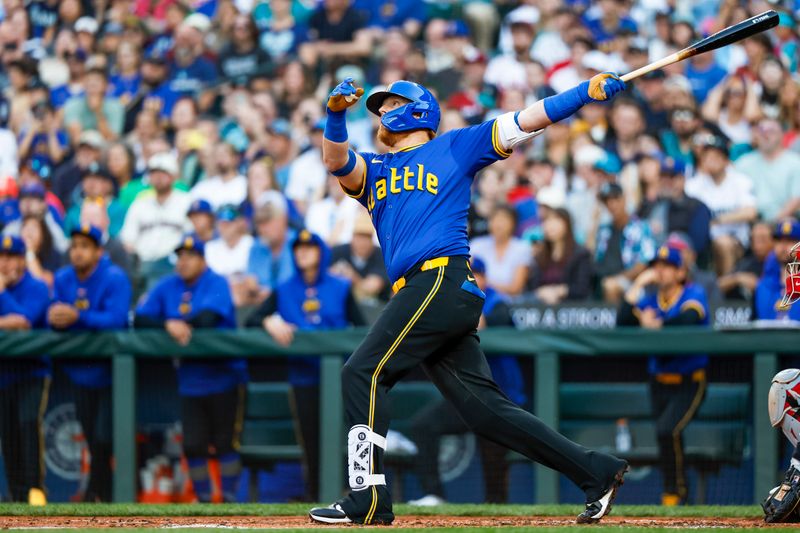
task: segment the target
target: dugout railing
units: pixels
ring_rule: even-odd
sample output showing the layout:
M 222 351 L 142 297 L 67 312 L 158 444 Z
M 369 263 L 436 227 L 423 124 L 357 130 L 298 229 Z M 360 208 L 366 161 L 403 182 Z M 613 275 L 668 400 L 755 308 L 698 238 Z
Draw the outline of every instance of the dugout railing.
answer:
M 341 395 L 340 370 L 346 355 L 352 352 L 363 338 L 365 330 L 353 329 L 333 332 L 297 332 L 291 347 L 277 346 L 262 330 L 196 331 L 189 346 L 180 347 L 163 331 L 83 333 L 65 334 L 47 331 L 5 333 L 0 335 L 0 357 L 48 356 L 55 358 L 105 357 L 111 358 L 112 374 L 113 449 L 115 460 L 114 501 L 131 502 L 136 499 L 136 361 L 150 358 L 193 357 L 279 357 L 321 354 L 321 413 L 320 490 L 322 502 L 338 499 L 343 482 L 344 469 L 342 462 L 345 435 L 342 420 L 343 411 Z M 772 488 L 779 475 L 778 431 L 771 427 L 767 410 L 767 396 L 772 376 L 778 371 L 778 354 L 797 354 L 800 332 L 791 330 L 717 331 L 705 329 L 676 327 L 658 331 L 636 329 L 547 331 L 497 328 L 481 332 L 481 345 L 488 354 L 512 354 L 534 358 L 533 404 L 536 415 L 549 425 L 558 427 L 560 360 L 562 355 L 591 357 L 608 355 L 685 354 L 704 352 L 716 357 L 752 355 L 753 428 L 754 484 L 753 502 L 757 501 Z M 558 474 L 537 465 L 535 494 L 537 503 L 555 503 L 558 499 Z

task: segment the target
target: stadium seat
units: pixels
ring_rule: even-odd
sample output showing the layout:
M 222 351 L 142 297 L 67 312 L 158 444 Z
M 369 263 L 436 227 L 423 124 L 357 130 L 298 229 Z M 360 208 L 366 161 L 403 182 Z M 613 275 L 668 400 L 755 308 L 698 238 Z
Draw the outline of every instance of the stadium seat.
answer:
M 559 388 L 560 431 L 570 439 L 589 447 L 617 454 L 629 460 L 635 466 L 657 464 L 657 449 L 655 429 L 652 419 L 648 386 L 643 383 L 564 383 Z M 748 453 L 751 392 L 749 383 L 713 383 L 708 385 L 706 396 L 697 414 L 684 431 L 684 440 L 687 464 L 697 470 L 699 477 L 695 498 L 697 503 L 704 503 L 707 476 L 718 472 L 722 465 L 738 465 Z M 615 451 L 616 421 L 621 418 L 627 418 L 632 438 L 632 449 L 623 453 Z M 593 398 L 603 398 L 602 402 L 587 401 Z
M 290 384 L 279 382 L 252 382 L 247 385 L 246 405 L 239 450 L 243 465 L 251 470 L 249 491 L 251 501 L 257 501 L 258 491 L 258 471 L 271 469 L 277 461 L 296 461 L 302 459 L 302 450 L 297 441 L 289 397 Z

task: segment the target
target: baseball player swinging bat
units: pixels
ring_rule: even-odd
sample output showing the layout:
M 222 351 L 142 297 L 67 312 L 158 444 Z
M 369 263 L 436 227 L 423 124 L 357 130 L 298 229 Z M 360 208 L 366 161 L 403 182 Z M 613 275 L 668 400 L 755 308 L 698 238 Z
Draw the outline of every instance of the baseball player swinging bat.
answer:
M 624 75 L 620 78 L 626 83 L 645 75 L 650 72 L 657 70 L 700 54 L 715 50 L 744 39 L 766 30 L 776 27 L 779 21 L 779 15 L 773 9 L 760 14 L 728 27 L 686 48 Z

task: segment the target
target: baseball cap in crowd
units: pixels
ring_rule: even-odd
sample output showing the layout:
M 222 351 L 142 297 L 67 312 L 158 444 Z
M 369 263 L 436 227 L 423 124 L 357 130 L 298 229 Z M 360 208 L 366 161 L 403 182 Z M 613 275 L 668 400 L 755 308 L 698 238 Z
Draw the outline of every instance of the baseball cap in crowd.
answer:
M 611 153 L 605 152 L 603 157 L 595 162 L 593 166 L 594 169 L 612 175 L 619 173 L 622 168 L 619 158 Z
M 225 204 L 220 207 L 217 211 L 216 216 L 218 220 L 228 222 L 233 221 L 237 219 L 242 216 L 242 212 L 238 206 L 231 204 Z
M 79 137 L 78 146 L 88 146 L 100 150 L 105 146 L 105 142 L 103 136 L 98 131 L 94 130 L 84 130 Z
M 694 251 L 694 248 L 690 238 L 685 232 L 671 232 L 668 237 L 665 243 L 666 246 L 676 249 L 681 252 L 688 250 L 689 251 Z
M 485 263 L 481 258 L 477 257 L 473 257 L 471 261 L 470 268 L 474 274 L 486 274 L 486 267 Z
M 661 162 L 661 167 L 660 174 L 668 176 L 685 175 L 686 167 L 685 163 L 681 161 L 671 157 L 664 157 Z
M 114 177 L 110 173 L 106 167 L 97 162 L 93 162 L 83 171 L 81 175 L 81 179 L 91 176 L 99 177 L 114 183 L 115 181 Z
M 663 245 L 657 250 L 656 254 L 650 262 L 651 266 L 659 262 L 669 264 L 679 268 L 683 267 L 683 261 L 681 253 L 678 249 L 666 245 Z
M 210 30 L 211 26 L 211 22 L 208 16 L 201 13 L 196 12 L 189 15 L 183 20 L 182 24 L 195 29 L 204 34 Z
M 447 28 L 445 32 L 445 37 L 470 37 L 470 32 L 469 28 L 462 20 L 453 20 L 448 23 Z
M 303 244 L 307 244 L 314 245 L 322 249 L 324 245 L 322 239 L 317 235 L 313 233 L 306 229 L 303 229 L 298 233 L 296 238 L 292 243 L 292 247 L 293 249 L 298 246 Z
M 547 207 L 553 209 L 563 208 L 566 203 L 566 196 L 564 191 L 558 187 L 548 186 L 539 190 L 536 196 L 536 201 L 539 206 Z
M 598 197 L 604 201 L 609 198 L 614 197 L 619 197 L 623 196 L 623 191 L 622 187 L 618 184 L 613 182 L 606 182 L 602 184 L 598 193 Z
M 719 136 L 711 133 L 705 134 L 697 134 L 693 136 L 692 140 L 694 144 L 704 150 L 709 149 L 715 149 L 721 152 L 727 156 L 729 151 L 729 147 L 726 140 Z
M 599 72 L 602 72 L 608 69 L 611 61 L 607 54 L 598 50 L 590 50 L 584 55 L 581 61 L 581 64 L 583 68 Z
M 158 171 L 164 172 L 174 177 L 178 175 L 178 164 L 176 158 L 171 154 L 167 152 L 163 152 L 154 155 L 149 158 L 147 167 L 149 172 Z
M 155 47 L 154 47 L 144 55 L 144 61 L 149 63 L 153 63 L 161 65 L 165 65 L 167 62 L 166 57 L 164 52 Z
M 104 25 L 103 30 L 103 35 L 122 35 L 125 29 L 123 25 L 116 21 L 109 21 Z
M 464 48 L 463 53 L 463 59 L 465 64 L 485 64 L 488 60 L 485 54 L 478 48 L 470 45 Z
M 19 198 L 27 197 L 31 197 L 35 198 L 44 199 L 46 195 L 46 190 L 44 186 L 40 183 L 36 182 L 31 182 L 22 186 L 19 191 Z
M 74 31 L 77 33 L 86 32 L 94 35 L 98 32 L 99 25 L 96 19 L 92 17 L 87 16 L 83 16 L 76 21 L 74 25 Z
M 211 205 L 207 200 L 199 199 L 192 202 L 188 211 L 187 215 L 202 213 L 208 214 L 212 216 L 216 216 Z
M 278 191 L 273 190 L 269 190 L 261 193 L 258 197 L 255 202 L 257 210 L 269 209 L 271 213 L 278 214 L 284 214 L 288 213 L 288 204 L 284 195 Z
M 354 235 L 364 235 L 372 237 L 374 233 L 374 228 L 370 217 L 367 213 L 363 212 L 356 216 L 354 221 L 353 232 Z
M 26 246 L 23 240 L 19 236 L 5 235 L 0 242 L 0 253 L 10 255 L 26 255 Z
M 783 220 L 785 221 L 778 222 L 775 227 L 773 233 L 773 237 L 776 239 L 780 239 L 800 241 L 800 222 L 793 220 Z
M 88 238 L 94 242 L 98 246 L 102 246 L 103 237 L 103 233 L 98 227 L 88 224 L 83 224 L 78 227 L 72 230 L 70 234 L 71 236 L 80 235 L 84 236 Z
M 510 12 L 506 17 L 506 21 L 509 26 L 520 24 L 520 25 L 535 26 L 540 21 L 540 12 L 536 7 L 525 5 L 517 8 Z
M 281 118 L 276 118 L 272 123 L 269 128 L 270 132 L 276 135 L 283 136 L 287 138 L 291 138 L 291 126 L 289 122 L 285 119 Z
M 4 176 L 0 178 L 0 199 L 5 198 L 16 198 L 18 195 L 18 185 L 17 181 L 14 177 L 10 176 Z
M 183 251 L 187 251 L 196 253 L 204 257 L 205 249 L 205 244 L 194 232 L 183 236 L 179 244 L 174 251 L 175 253 L 179 253 Z

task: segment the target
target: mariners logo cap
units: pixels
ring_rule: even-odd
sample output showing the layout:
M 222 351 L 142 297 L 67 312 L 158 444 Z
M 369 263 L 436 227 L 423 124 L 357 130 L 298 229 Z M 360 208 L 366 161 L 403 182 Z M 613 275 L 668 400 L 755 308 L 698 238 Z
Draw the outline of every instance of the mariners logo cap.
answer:
M 88 224 L 83 224 L 76 228 L 71 231 L 71 236 L 80 235 L 84 236 L 90 239 L 98 246 L 102 246 L 103 242 L 103 233 L 98 227 Z
M 679 268 L 683 266 L 683 262 L 681 252 L 676 248 L 664 245 L 659 248 L 655 256 L 650 262 L 651 266 L 657 263 L 666 263 Z
M 785 220 L 776 224 L 773 233 L 773 237 L 777 239 L 782 239 L 800 241 L 800 222 L 792 220 Z
M 26 255 L 26 246 L 23 240 L 17 236 L 6 235 L 2 237 L 2 241 L 0 241 L 0 253 L 11 255 Z
M 179 253 L 183 251 L 187 251 L 196 253 L 204 257 L 205 248 L 205 244 L 195 233 L 183 235 L 179 244 L 175 249 L 175 253 Z
M 198 199 L 193 202 L 190 206 L 188 213 L 188 215 L 199 213 L 205 213 L 214 216 L 214 211 L 211 205 L 208 201 L 202 199 Z

